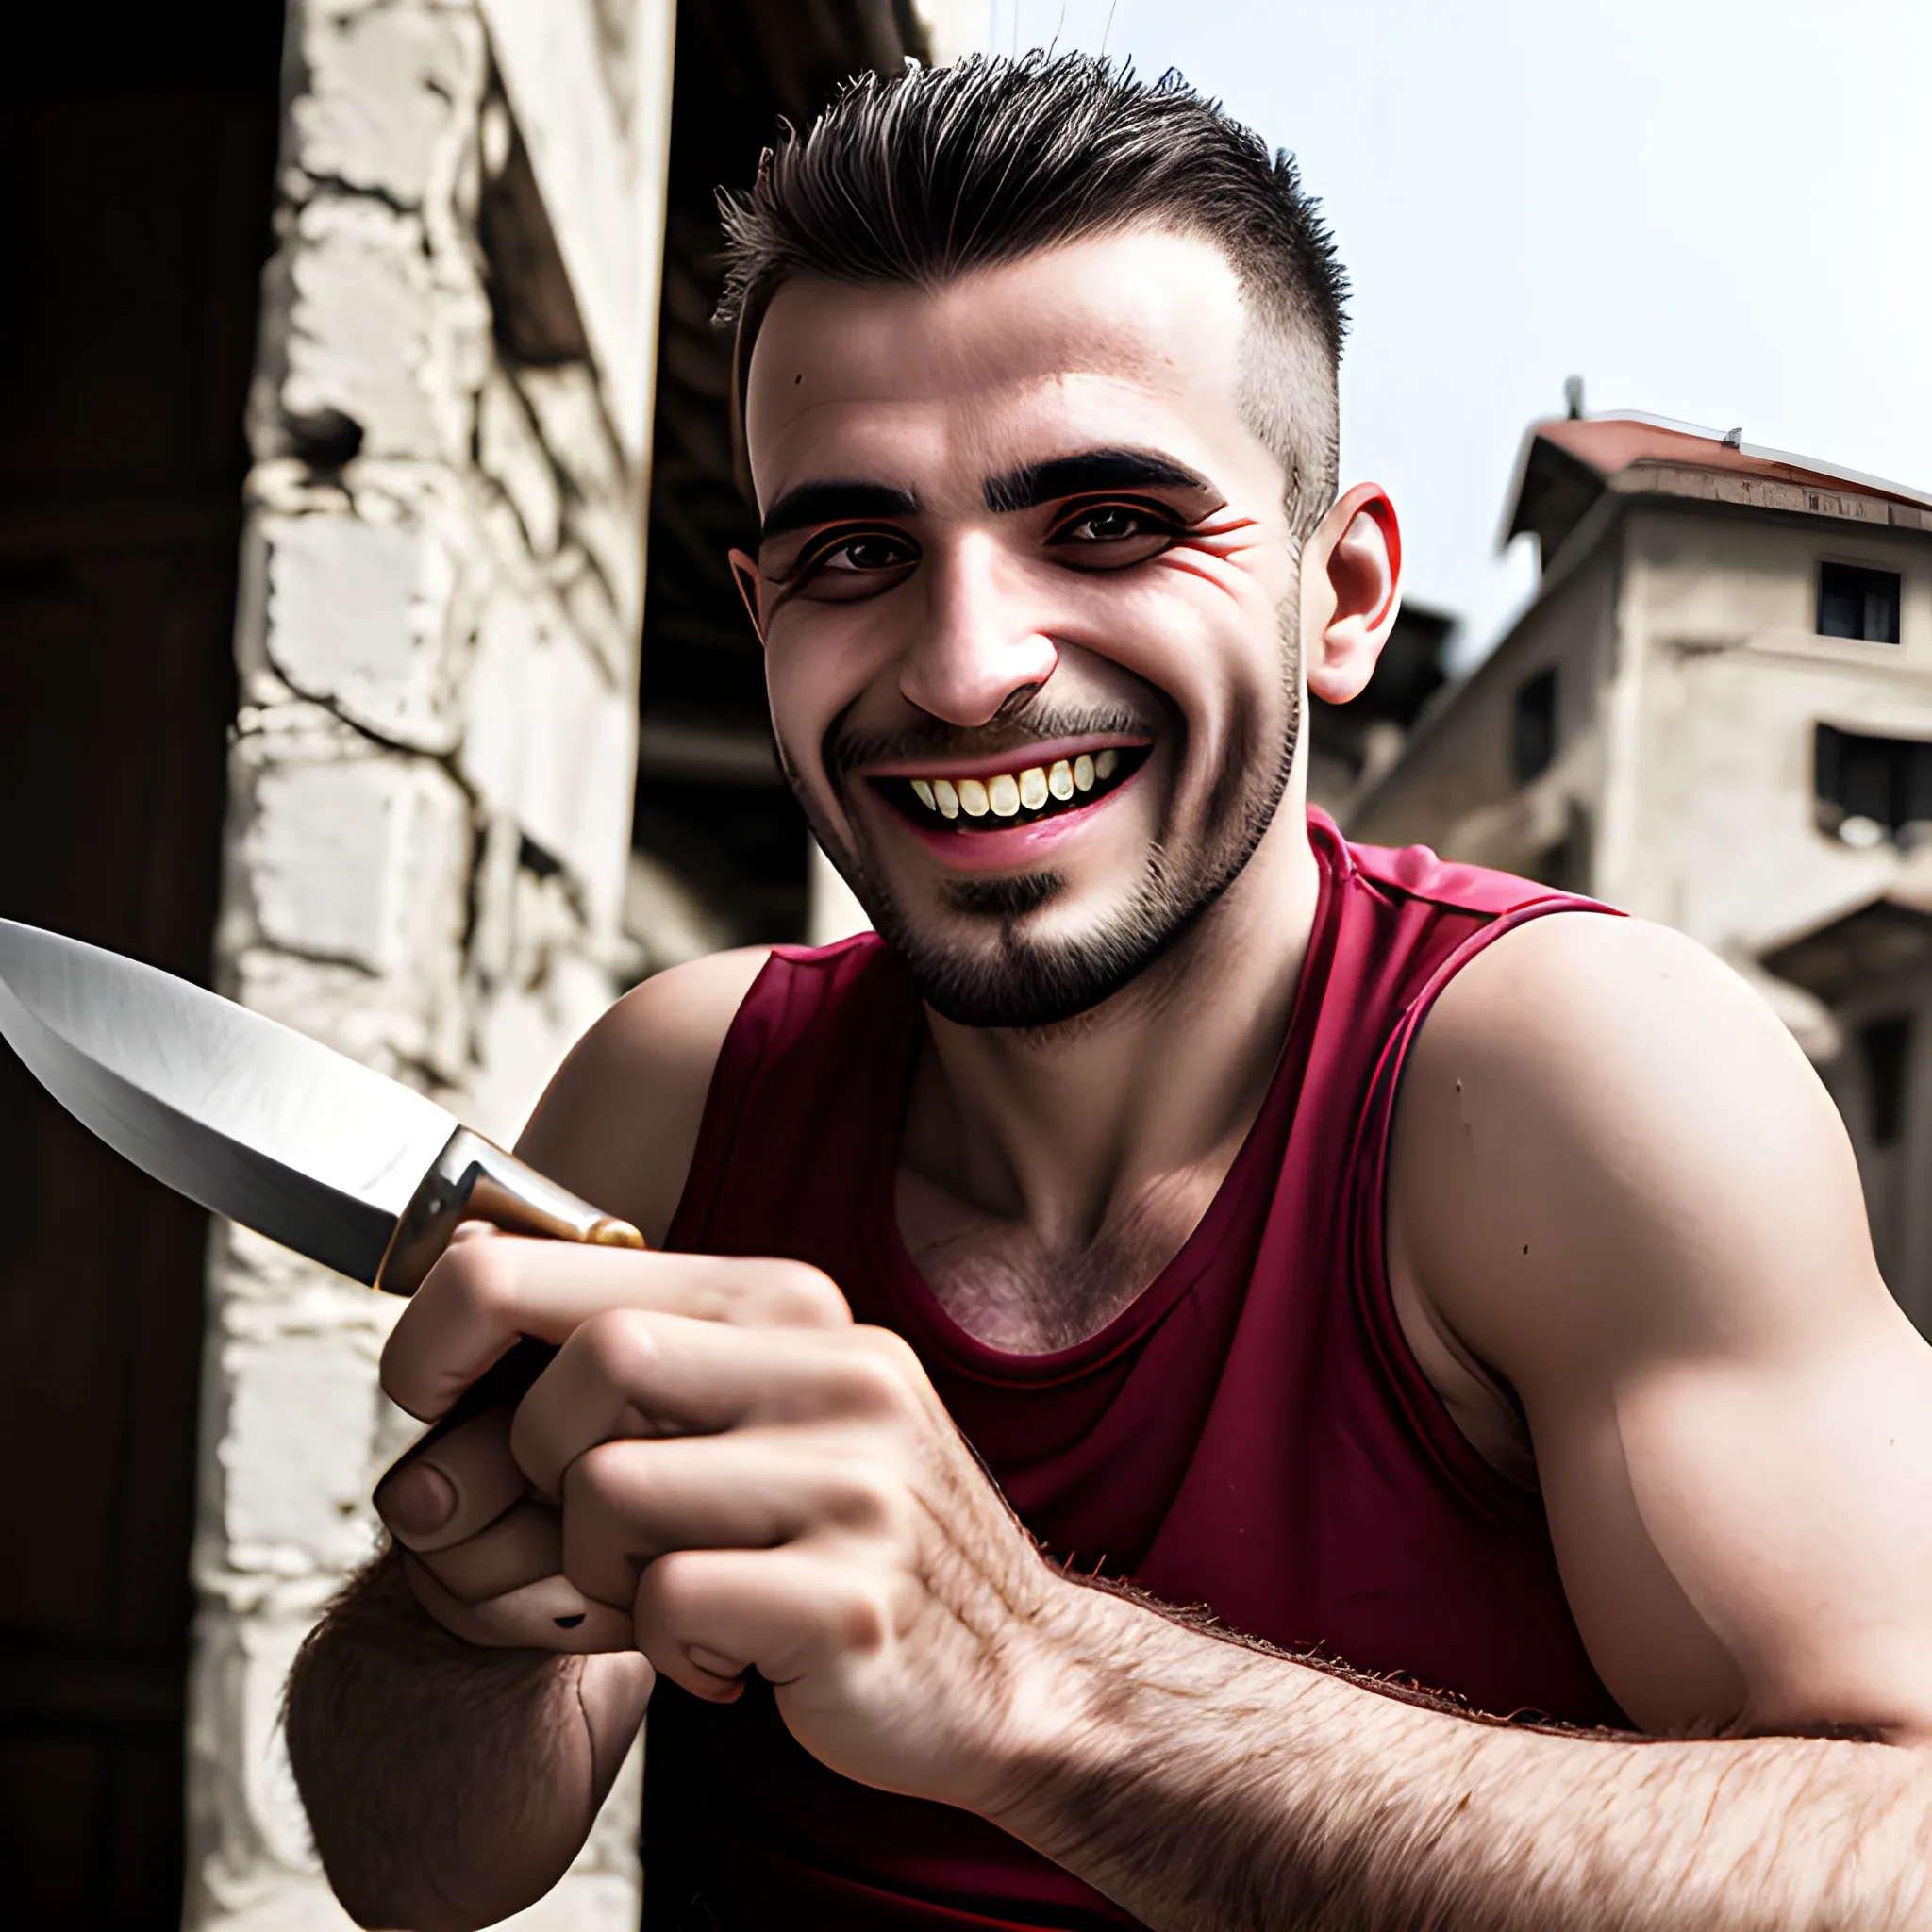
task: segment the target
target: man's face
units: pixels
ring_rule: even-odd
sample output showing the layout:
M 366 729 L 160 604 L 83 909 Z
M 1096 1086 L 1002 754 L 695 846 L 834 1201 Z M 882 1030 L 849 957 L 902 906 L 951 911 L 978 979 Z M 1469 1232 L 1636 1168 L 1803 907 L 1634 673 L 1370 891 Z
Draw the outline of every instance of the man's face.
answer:
M 930 291 L 793 281 L 774 298 L 754 350 L 747 405 L 749 455 L 765 528 L 756 564 L 773 713 L 780 751 L 816 833 L 937 1011 L 969 1024 L 1043 1025 L 1091 1008 L 1161 956 L 1236 876 L 1270 824 L 1287 781 L 1295 739 L 1294 562 L 1280 464 L 1242 421 L 1237 403 L 1245 321 L 1233 269 L 1216 248 L 1196 239 L 1142 231 L 1054 250 Z

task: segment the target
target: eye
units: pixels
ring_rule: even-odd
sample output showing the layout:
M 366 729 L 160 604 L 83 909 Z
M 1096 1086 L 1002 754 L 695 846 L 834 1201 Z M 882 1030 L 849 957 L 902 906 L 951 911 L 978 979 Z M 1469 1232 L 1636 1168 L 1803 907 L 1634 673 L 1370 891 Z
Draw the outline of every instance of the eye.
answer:
M 821 570 L 846 573 L 862 573 L 889 570 L 915 560 L 917 553 L 908 539 L 874 530 L 850 536 L 817 551 L 809 562 Z
M 1061 525 L 1055 541 L 1099 543 L 1111 543 L 1145 534 L 1150 526 L 1148 519 L 1143 512 L 1126 505 L 1106 505 L 1088 510 L 1069 524 Z
M 904 532 L 891 527 L 855 528 L 849 526 L 824 531 L 808 543 L 780 581 L 792 592 L 812 601 L 852 601 L 892 588 L 920 558 L 919 545 Z
M 1062 560 L 1079 569 L 1121 569 L 1161 552 L 1180 534 L 1183 525 L 1163 506 L 1132 501 L 1093 501 L 1070 507 L 1049 532 L 1046 541 L 1065 553 Z

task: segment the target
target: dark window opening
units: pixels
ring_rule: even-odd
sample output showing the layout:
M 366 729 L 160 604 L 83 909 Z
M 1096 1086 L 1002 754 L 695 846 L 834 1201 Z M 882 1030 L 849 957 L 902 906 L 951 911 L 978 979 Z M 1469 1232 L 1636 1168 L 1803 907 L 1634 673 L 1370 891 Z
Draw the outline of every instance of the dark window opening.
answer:
M 1908 827 L 1932 829 L 1932 742 L 1853 733 L 1822 723 L 1816 727 L 1814 746 L 1814 789 L 1819 826 L 1854 843 L 1896 839 Z
M 1553 762 L 1557 745 L 1557 673 L 1553 667 L 1534 675 L 1518 691 L 1513 708 L 1511 736 L 1511 767 L 1516 781 L 1522 784 L 1537 776 Z
M 1591 891 L 1593 871 L 1591 824 L 1587 811 L 1574 799 L 1568 802 L 1565 835 L 1530 858 L 1523 869 L 1524 877 L 1559 891 L 1587 894 Z
M 1869 1022 L 1858 1030 L 1857 1041 L 1865 1074 L 1868 1099 L 1867 1115 L 1870 1141 L 1876 1147 L 1895 1147 L 1903 1138 L 1912 1030 L 1909 1015 Z
M 1816 629 L 1820 635 L 1891 644 L 1898 643 L 1902 579 L 1899 574 L 1826 561 L 1820 566 Z

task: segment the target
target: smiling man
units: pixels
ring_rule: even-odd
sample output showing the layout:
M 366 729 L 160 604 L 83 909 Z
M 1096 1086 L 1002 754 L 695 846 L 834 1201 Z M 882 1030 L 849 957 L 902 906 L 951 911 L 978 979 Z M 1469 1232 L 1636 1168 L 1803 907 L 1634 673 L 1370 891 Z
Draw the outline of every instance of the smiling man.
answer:
M 741 442 L 762 521 L 758 554 L 732 559 L 766 652 L 774 730 L 790 780 L 879 937 L 705 961 L 647 982 L 579 1045 L 528 1129 L 528 1157 L 652 1239 L 643 1256 L 475 1234 L 443 1257 L 386 1351 L 390 1392 L 435 1420 L 522 1335 L 560 1345 L 526 1395 L 431 1438 L 377 1493 L 395 1541 L 311 1638 L 291 1684 L 290 1747 L 330 1879 L 363 1924 L 475 1927 L 539 1896 L 572 1859 L 649 1703 L 645 1919 L 650 1927 L 1910 1926 L 1932 1918 L 1932 1359 L 1878 1279 L 1837 1115 L 1780 1026 L 1726 970 L 1675 936 L 1432 854 L 1356 851 L 1303 802 L 1301 700 L 1358 692 L 1393 616 L 1400 556 L 1392 510 L 1372 484 L 1334 493 L 1341 277 L 1291 169 L 1181 87 L 1040 57 L 862 82 L 772 157 L 733 225 Z

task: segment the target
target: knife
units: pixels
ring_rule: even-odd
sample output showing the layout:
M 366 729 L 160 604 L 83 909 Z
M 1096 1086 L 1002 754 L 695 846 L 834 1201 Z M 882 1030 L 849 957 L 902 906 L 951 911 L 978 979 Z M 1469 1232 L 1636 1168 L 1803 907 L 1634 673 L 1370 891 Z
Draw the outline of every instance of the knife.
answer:
M 638 1229 L 591 1207 L 460 1123 L 437 1104 L 286 1026 L 156 968 L 31 925 L 0 920 L 0 1034 L 59 1105 L 132 1163 L 181 1194 L 343 1275 L 395 1294 L 413 1293 L 463 1220 L 485 1220 L 508 1232 L 625 1248 L 644 1246 Z M 522 1390 L 555 1351 L 525 1341 L 471 1393 L 500 1400 Z M 465 1397 L 466 1414 L 487 1405 Z

